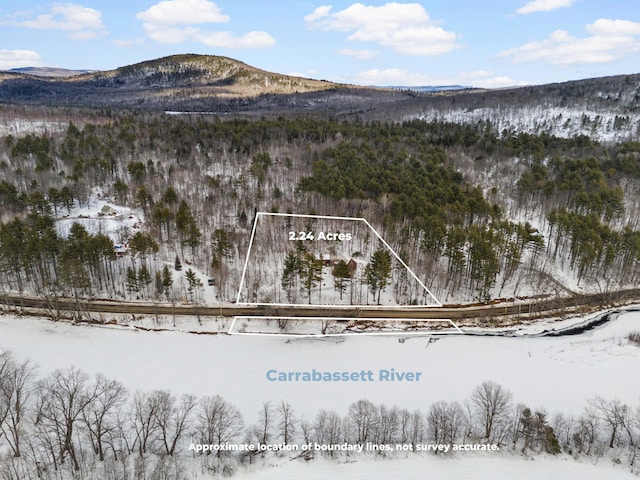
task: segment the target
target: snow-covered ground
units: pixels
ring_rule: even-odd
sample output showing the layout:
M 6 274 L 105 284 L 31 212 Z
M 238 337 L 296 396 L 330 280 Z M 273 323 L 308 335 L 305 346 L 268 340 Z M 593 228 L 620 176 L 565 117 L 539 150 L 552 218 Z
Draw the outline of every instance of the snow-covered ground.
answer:
M 418 480 L 432 479 L 443 480 L 571 480 L 575 479 L 586 480 L 631 480 L 639 478 L 625 470 L 604 463 L 599 465 L 584 464 L 565 458 L 538 458 L 531 460 L 526 460 L 520 457 L 478 457 L 461 456 L 454 458 L 430 456 L 421 456 L 394 460 L 370 460 L 339 464 L 327 461 L 317 461 L 308 464 L 286 461 L 276 468 L 262 468 L 254 472 L 240 473 L 235 478 L 239 480 L 326 480 L 353 480 L 368 479 L 385 480 L 389 479 Z
M 12 115 L 5 116 L 3 114 L 0 118 L 0 136 L 12 135 L 17 136 L 33 133 L 39 135 L 47 133 L 51 134 L 64 132 L 68 127 L 69 123 L 69 119 L 62 119 L 44 120 L 36 118 L 32 119 L 24 118 L 16 118 Z
M 141 212 L 114 203 L 93 195 L 86 205 L 82 206 L 75 205 L 69 212 L 64 208 L 59 208 L 56 224 L 57 231 L 60 236 L 67 237 L 73 224 L 78 223 L 85 227 L 88 233 L 94 235 L 100 233 L 108 236 L 115 243 L 127 242 L 135 233 L 141 229 L 144 219 Z M 109 207 L 113 210 L 113 214 L 100 214 L 105 206 Z

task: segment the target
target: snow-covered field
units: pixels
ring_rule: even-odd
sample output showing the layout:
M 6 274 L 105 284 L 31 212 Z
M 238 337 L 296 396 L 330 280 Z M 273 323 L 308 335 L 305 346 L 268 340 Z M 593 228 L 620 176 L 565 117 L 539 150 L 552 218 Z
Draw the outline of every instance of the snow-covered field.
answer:
M 327 480 L 354 480 L 369 479 L 384 480 L 391 479 L 414 480 L 512 480 L 518 479 L 529 480 L 633 480 L 639 478 L 621 468 L 616 468 L 609 465 L 595 465 L 578 463 L 566 458 L 538 458 L 531 460 L 525 460 L 520 457 L 470 457 L 466 456 L 453 458 L 430 456 L 422 456 L 395 460 L 372 460 L 338 464 L 334 462 L 317 461 L 309 464 L 294 462 L 285 462 L 276 468 L 263 468 L 255 472 L 241 473 L 234 477 L 238 480 Z

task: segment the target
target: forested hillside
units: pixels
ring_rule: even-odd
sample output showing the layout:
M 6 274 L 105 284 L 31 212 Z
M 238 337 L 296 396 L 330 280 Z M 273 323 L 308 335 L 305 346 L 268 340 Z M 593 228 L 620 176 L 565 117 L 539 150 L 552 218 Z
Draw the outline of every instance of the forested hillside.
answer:
M 0 238 L 2 289 L 42 294 L 198 301 L 203 287 L 198 277 L 185 278 L 181 288 L 175 281 L 175 265 L 210 276 L 218 302 L 235 298 L 255 211 L 355 216 L 367 218 L 441 301 L 483 301 L 498 296 L 558 294 L 580 287 L 589 290 L 609 290 L 635 284 L 640 253 L 637 200 L 640 145 L 632 142 L 604 146 L 582 135 L 567 140 L 551 136 L 498 131 L 489 123 L 463 125 L 415 120 L 401 123 L 285 118 L 252 120 L 146 114 L 117 114 L 107 111 L 94 114 L 101 121 L 78 126 L 70 122 L 64 132 L 5 135 L 1 149 L 0 202 L 3 214 Z M 133 210 L 142 220 L 110 234 L 78 224 L 65 231 L 59 227 L 61 219 L 93 204 L 98 199 Z M 112 243 L 128 243 L 128 255 L 116 256 Z M 281 278 L 267 279 L 280 285 Z
M 546 134 L 570 138 L 583 135 L 609 143 L 639 140 L 640 131 L 640 74 L 588 79 L 562 83 L 483 91 L 466 90 L 437 95 L 421 96 L 399 102 L 391 109 L 381 109 L 371 114 L 370 118 L 385 119 L 393 118 L 406 120 L 416 118 L 431 121 L 435 120 L 474 125 L 480 122 L 491 122 L 497 131 L 512 131 L 517 133 Z
M 88 107 L 137 108 L 151 110 L 237 111 L 246 109 L 247 104 L 260 109 L 260 99 L 328 90 L 345 87 L 334 83 L 267 72 L 227 57 L 191 54 L 170 56 L 121 67 L 114 70 L 85 73 L 80 75 L 47 77 L 40 75 L 12 71 L 0 73 L 0 101 L 11 104 Z

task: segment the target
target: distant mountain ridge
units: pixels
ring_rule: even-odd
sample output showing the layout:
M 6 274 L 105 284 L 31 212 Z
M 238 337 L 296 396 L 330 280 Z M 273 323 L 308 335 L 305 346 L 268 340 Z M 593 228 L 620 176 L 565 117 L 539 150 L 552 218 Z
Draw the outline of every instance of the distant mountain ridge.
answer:
M 151 108 L 165 108 L 177 103 L 176 99 L 194 98 L 203 99 L 228 99 L 273 94 L 287 94 L 319 91 L 334 87 L 334 83 L 267 72 L 228 57 L 185 54 L 160 58 L 118 68 L 114 70 L 83 73 L 71 76 L 38 75 L 47 71 L 39 68 L 0 72 L 0 100 L 9 103 L 36 103 L 87 106 L 131 106 Z
M 640 74 L 611 76 L 544 85 L 507 88 L 493 90 L 469 88 L 459 85 L 403 87 L 367 87 L 341 84 L 268 72 L 227 57 L 186 54 L 160 58 L 118 68 L 114 70 L 83 73 L 65 77 L 45 76 L 8 71 L 0 72 L 0 103 L 6 104 L 95 108 L 137 109 L 150 111 L 199 112 L 221 115 L 262 115 L 307 114 L 397 122 L 416 119 L 460 123 L 488 122 L 498 132 L 508 131 L 565 136 L 584 135 L 603 141 L 640 140 Z
M 395 114 L 398 121 L 416 119 L 467 124 L 488 123 L 494 129 L 502 134 L 524 132 L 534 134 L 544 134 L 566 137 L 582 135 L 604 142 L 640 141 L 640 73 L 596 78 L 541 85 L 492 90 L 463 90 L 423 96 L 396 104 Z
M 384 88 L 390 88 L 400 90 L 406 90 L 420 92 L 436 92 L 454 90 L 458 90 L 473 89 L 474 87 L 458 85 L 436 85 L 434 86 L 389 86 Z
M 11 69 L 8 71 L 13 72 L 42 77 L 68 77 L 90 73 L 95 72 L 95 70 L 75 70 L 62 68 L 50 67 L 20 67 Z

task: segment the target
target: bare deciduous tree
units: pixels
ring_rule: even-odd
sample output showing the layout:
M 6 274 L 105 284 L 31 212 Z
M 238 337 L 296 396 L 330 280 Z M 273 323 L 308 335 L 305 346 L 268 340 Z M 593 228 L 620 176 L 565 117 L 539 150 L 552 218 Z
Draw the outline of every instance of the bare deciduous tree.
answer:
M 368 400 L 359 400 L 351 405 L 349 408 L 348 417 L 354 428 L 355 438 L 356 443 L 364 443 L 373 439 L 373 435 L 377 424 L 377 410 L 374 404 Z
M 23 434 L 27 427 L 27 421 L 29 409 L 35 390 L 35 377 L 37 366 L 28 359 L 20 363 L 16 363 L 13 370 L 13 376 L 11 377 L 12 393 L 8 412 L 8 416 L 5 423 L 7 432 L 5 434 L 10 447 L 15 457 L 21 457 L 21 442 Z
M 288 445 L 291 441 L 296 429 L 296 421 L 293 408 L 287 401 L 286 403 L 283 399 L 277 407 L 277 411 L 279 418 L 279 425 L 280 435 L 284 444 Z
M 189 426 L 191 412 L 194 408 L 196 404 L 196 398 L 192 395 L 184 394 L 177 405 L 175 396 L 167 391 L 158 391 L 158 408 L 155 414 L 161 438 L 166 454 L 170 456 L 174 455 L 178 441 Z
M 335 412 L 331 411 L 321 410 L 316 416 L 313 428 L 315 433 L 315 441 L 319 444 L 336 444 L 343 441 L 344 429 L 343 421 Z M 335 451 L 331 449 L 330 454 L 331 458 L 335 456 Z
M 431 405 L 427 417 L 427 422 L 431 438 L 436 444 L 452 444 L 456 442 L 460 436 L 465 419 L 465 412 L 458 402 L 454 402 L 450 403 L 441 401 Z
M 89 384 L 89 378 L 86 373 L 74 367 L 64 370 L 56 370 L 38 384 L 38 397 L 37 413 L 35 423 L 40 424 L 55 441 L 58 452 L 58 461 L 63 464 L 67 456 L 71 459 L 75 471 L 80 470 L 80 465 L 76 448 L 74 433 L 78 422 L 81 418 L 83 411 L 98 397 L 97 384 Z
M 134 443 L 137 447 L 140 457 L 147 453 L 155 440 L 158 432 L 157 413 L 160 407 L 159 402 L 160 392 L 156 391 L 150 394 L 138 392 L 135 396 L 133 401 L 132 422 L 135 433 L 135 439 Z
M 424 418 L 422 414 L 419 410 L 415 410 L 411 415 L 410 434 L 410 440 L 412 445 L 415 445 L 419 443 L 422 443 L 425 437 L 425 431 Z
M 237 408 L 220 396 L 218 395 L 211 397 L 204 397 L 200 402 L 197 409 L 197 429 L 199 441 L 208 445 L 221 445 L 233 442 L 240 433 L 244 424 L 242 416 Z
M 259 442 L 263 444 L 267 444 L 271 437 L 271 430 L 273 421 L 273 409 L 270 401 L 268 401 L 263 403 L 261 408 L 259 412 Z
M 378 409 L 378 424 L 376 441 L 381 444 L 393 443 L 397 441 L 397 436 L 399 421 L 398 409 L 396 407 L 388 408 L 381 404 Z
M 109 380 L 101 375 L 97 375 L 96 380 L 96 396 L 94 401 L 82 410 L 82 418 L 89 435 L 93 450 L 97 454 L 100 461 L 104 461 L 106 446 L 109 443 L 114 444 L 112 439 L 110 443 L 109 438 L 116 434 L 118 426 L 119 410 L 124 403 L 128 394 L 126 389 L 123 384 L 115 380 Z
M 578 453 L 583 453 L 587 455 L 591 454 L 593 448 L 598 441 L 600 434 L 600 422 L 597 414 L 592 406 L 588 405 L 584 410 L 582 414 L 578 419 L 576 431 L 573 436 L 573 442 L 578 449 Z
M 595 410 L 600 418 L 609 429 L 609 438 L 608 447 L 613 448 L 618 438 L 620 430 L 624 430 L 627 434 L 632 445 L 633 445 L 633 435 L 630 428 L 632 420 L 630 418 L 630 408 L 617 399 L 607 400 L 601 397 L 597 397 L 588 402 Z
M 497 440 L 494 435 L 498 426 L 503 426 L 510 410 L 512 398 L 512 394 L 497 383 L 490 381 L 485 381 L 474 389 L 471 395 L 471 403 L 474 410 L 481 425 L 483 433 L 483 437 L 491 441 Z

